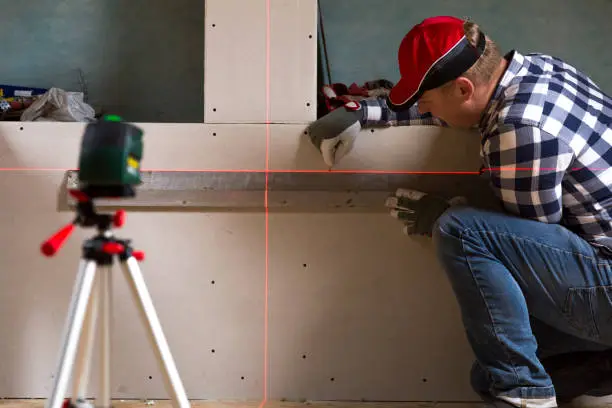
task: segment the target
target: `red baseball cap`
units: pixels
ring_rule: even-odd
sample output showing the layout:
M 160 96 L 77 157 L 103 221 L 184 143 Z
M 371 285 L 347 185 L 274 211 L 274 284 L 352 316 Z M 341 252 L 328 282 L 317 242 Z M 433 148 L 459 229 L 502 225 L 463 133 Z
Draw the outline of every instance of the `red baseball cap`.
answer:
M 471 45 L 464 33 L 464 20 L 449 16 L 436 16 L 424 20 L 419 24 L 413 27 L 403 39 L 400 45 L 398 55 L 399 69 L 401 78 L 391 91 L 387 99 L 390 108 L 395 111 L 405 110 L 413 105 L 425 91 L 439 87 L 449 81 L 457 78 L 471 67 L 483 53 L 486 45 L 485 36 L 481 34 L 476 48 Z

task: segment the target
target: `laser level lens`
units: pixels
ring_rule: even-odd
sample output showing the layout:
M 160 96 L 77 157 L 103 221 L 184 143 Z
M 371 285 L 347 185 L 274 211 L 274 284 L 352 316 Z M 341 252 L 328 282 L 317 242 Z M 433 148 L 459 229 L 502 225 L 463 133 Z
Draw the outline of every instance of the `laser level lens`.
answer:
M 122 120 L 121 116 L 115 115 L 110 114 L 112 115 L 107 115 L 104 117 L 104 121 L 115 122 L 121 122 Z

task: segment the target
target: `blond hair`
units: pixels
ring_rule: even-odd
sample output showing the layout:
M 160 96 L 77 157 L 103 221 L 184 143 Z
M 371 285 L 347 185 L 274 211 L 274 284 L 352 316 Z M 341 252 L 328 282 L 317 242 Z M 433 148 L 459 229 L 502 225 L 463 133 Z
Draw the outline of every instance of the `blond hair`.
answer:
M 486 37 L 486 45 L 483 53 L 474 65 L 461 75 L 476 83 L 487 83 L 499 66 L 502 60 L 502 56 L 498 45 L 487 36 Z M 464 32 L 468 40 L 472 46 L 476 47 L 481 33 L 480 27 L 475 23 L 467 20 L 464 24 Z

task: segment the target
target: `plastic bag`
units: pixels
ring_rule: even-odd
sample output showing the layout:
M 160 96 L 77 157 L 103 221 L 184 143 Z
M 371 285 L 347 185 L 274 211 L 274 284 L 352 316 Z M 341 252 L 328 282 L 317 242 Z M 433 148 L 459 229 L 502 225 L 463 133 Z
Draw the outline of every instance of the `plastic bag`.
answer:
M 43 95 L 42 95 L 27 108 L 23 113 L 21 117 L 21 121 L 48 121 L 71 122 L 91 122 L 95 121 L 95 110 L 84 101 L 84 94 L 81 92 L 70 92 L 57 88 L 52 88 Z

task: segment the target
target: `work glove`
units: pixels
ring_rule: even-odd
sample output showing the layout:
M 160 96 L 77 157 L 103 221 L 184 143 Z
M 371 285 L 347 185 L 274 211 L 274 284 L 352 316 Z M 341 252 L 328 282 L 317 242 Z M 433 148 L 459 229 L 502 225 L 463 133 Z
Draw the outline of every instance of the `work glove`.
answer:
M 321 153 L 324 161 L 330 169 L 337 163 L 352 150 L 357 136 L 361 130 L 361 121 L 363 117 L 363 110 L 358 102 L 351 101 L 316 120 L 308 127 L 307 132 L 312 143 Z
M 390 209 L 390 215 L 400 221 L 404 224 L 403 231 L 406 235 L 423 235 L 431 237 L 434 224 L 441 215 L 449 208 L 456 205 L 464 205 L 468 203 L 465 197 L 458 196 L 448 199 L 443 197 L 414 190 L 401 188 L 396 191 L 394 196 L 388 197 L 385 203 L 386 207 Z

